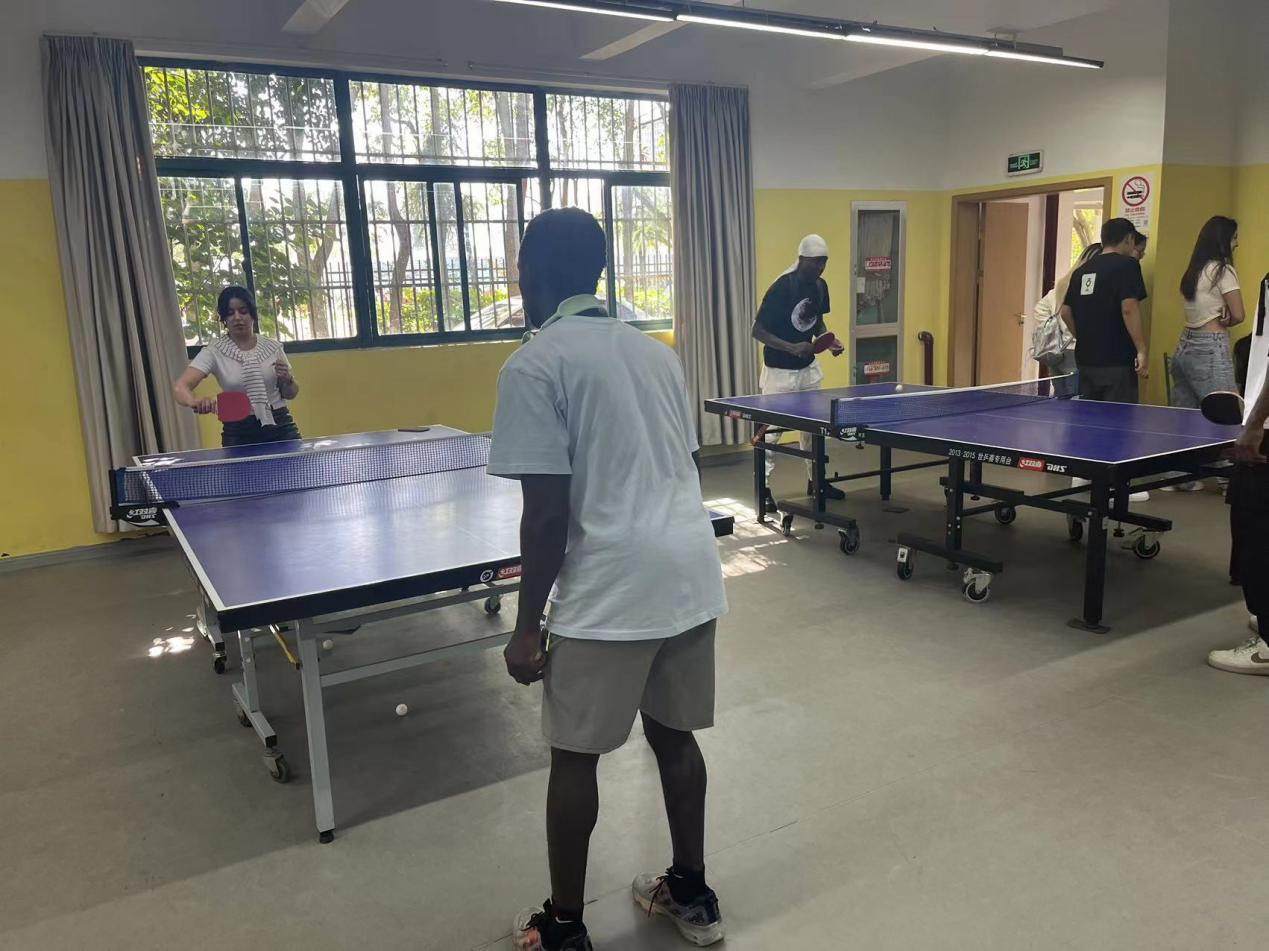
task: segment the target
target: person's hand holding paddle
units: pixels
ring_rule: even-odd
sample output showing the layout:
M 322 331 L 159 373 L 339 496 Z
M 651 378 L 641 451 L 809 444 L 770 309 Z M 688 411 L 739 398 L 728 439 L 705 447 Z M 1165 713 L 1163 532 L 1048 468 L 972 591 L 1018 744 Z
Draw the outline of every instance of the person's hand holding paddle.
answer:
M 274 366 L 277 381 L 281 388 L 294 382 L 290 366 L 283 358 L 279 357 Z
M 844 351 L 844 346 L 840 343 L 832 332 L 826 332 L 818 337 L 814 342 L 813 349 L 815 354 L 821 353 L 827 350 L 831 352 L 834 357 L 840 356 Z
M 211 397 L 199 399 L 190 407 L 196 414 L 205 415 L 217 412 L 217 400 Z
M 815 352 L 812 342 L 797 342 L 788 345 L 788 352 L 793 356 L 802 358 L 813 356 Z
M 504 649 L 504 658 L 508 672 L 521 685 L 530 685 L 542 679 L 546 658 L 541 631 L 525 630 L 516 630 Z
M 1235 442 L 1233 446 L 1231 455 L 1234 462 L 1248 464 L 1264 464 L 1267 460 L 1262 448 L 1265 437 L 1265 429 L 1254 430 L 1248 426 Z

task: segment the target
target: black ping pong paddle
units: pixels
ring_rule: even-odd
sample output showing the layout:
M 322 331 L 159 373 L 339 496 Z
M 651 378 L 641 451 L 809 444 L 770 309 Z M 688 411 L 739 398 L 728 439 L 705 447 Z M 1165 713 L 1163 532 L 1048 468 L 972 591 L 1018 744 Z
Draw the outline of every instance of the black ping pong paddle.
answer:
M 1207 420 L 1220 425 L 1241 425 L 1244 418 L 1244 400 L 1239 394 L 1228 391 L 1218 391 L 1209 394 L 1202 399 L 1200 408 L 1202 413 Z

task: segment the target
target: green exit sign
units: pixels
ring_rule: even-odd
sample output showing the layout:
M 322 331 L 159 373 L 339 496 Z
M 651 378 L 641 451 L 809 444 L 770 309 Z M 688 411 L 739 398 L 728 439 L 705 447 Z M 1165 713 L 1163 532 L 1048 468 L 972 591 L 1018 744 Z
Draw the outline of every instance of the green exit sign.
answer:
M 1042 168 L 1042 150 L 1008 155 L 1007 166 L 1007 175 L 1021 175 L 1039 172 Z

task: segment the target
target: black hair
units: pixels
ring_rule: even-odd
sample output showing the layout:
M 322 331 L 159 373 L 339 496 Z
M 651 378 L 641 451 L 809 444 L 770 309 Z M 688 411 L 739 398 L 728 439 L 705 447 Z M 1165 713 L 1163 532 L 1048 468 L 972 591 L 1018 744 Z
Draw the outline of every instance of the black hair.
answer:
M 526 227 L 520 249 L 521 268 L 532 271 L 536 278 L 566 296 L 594 294 L 607 263 L 607 242 L 603 229 L 591 214 L 578 208 L 560 208 L 545 211 L 533 218 Z
M 231 285 L 226 287 L 220 292 L 217 303 L 217 312 L 222 322 L 228 319 L 230 312 L 230 301 L 236 298 L 243 301 L 247 306 L 253 320 L 258 320 L 258 312 L 255 298 L 247 288 L 236 285 Z
M 1232 266 L 1232 242 L 1238 230 L 1237 220 L 1220 215 L 1209 218 L 1200 231 L 1188 266 L 1181 279 L 1180 288 L 1183 297 L 1188 301 L 1194 300 L 1200 275 L 1209 263 L 1215 262 L 1218 267 L 1212 278 L 1218 283 L 1226 268 Z
M 1130 220 L 1121 217 L 1107 220 L 1102 226 L 1100 235 L 1102 247 L 1111 248 L 1119 245 L 1131 235 L 1136 243 L 1140 243 L 1143 237 Z

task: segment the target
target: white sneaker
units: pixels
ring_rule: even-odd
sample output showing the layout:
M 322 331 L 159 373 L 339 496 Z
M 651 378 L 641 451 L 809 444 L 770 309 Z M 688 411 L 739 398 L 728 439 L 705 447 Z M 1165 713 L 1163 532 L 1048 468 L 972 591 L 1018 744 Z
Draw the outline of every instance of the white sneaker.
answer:
M 1129 502 L 1142 502 L 1149 501 L 1150 497 L 1150 493 L 1148 491 L 1132 492 L 1129 497 Z
M 672 896 L 667 881 L 670 871 L 663 875 L 643 874 L 636 877 L 632 884 L 632 893 L 637 904 L 649 915 L 661 915 L 670 919 L 685 940 L 699 947 L 709 946 L 723 940 L 724 932 L 716 894 L 710 889 L 687 905 L 679 904 Z
M 1243 644 L 1233 649 L 1211 651 L 1208 656 L 1208 663 L 1215 668 L 1225 671 L 1246 674 L 1269 675 L 1269 646 L 1257 635 L 1250 638 Z
M 1191 481 L 1174 485 L 1164 486 L 1161 491 L 1168 492 L 1183 492 L 1188 493 L 1202 491 L 1205 485 L 1200 481 Z

